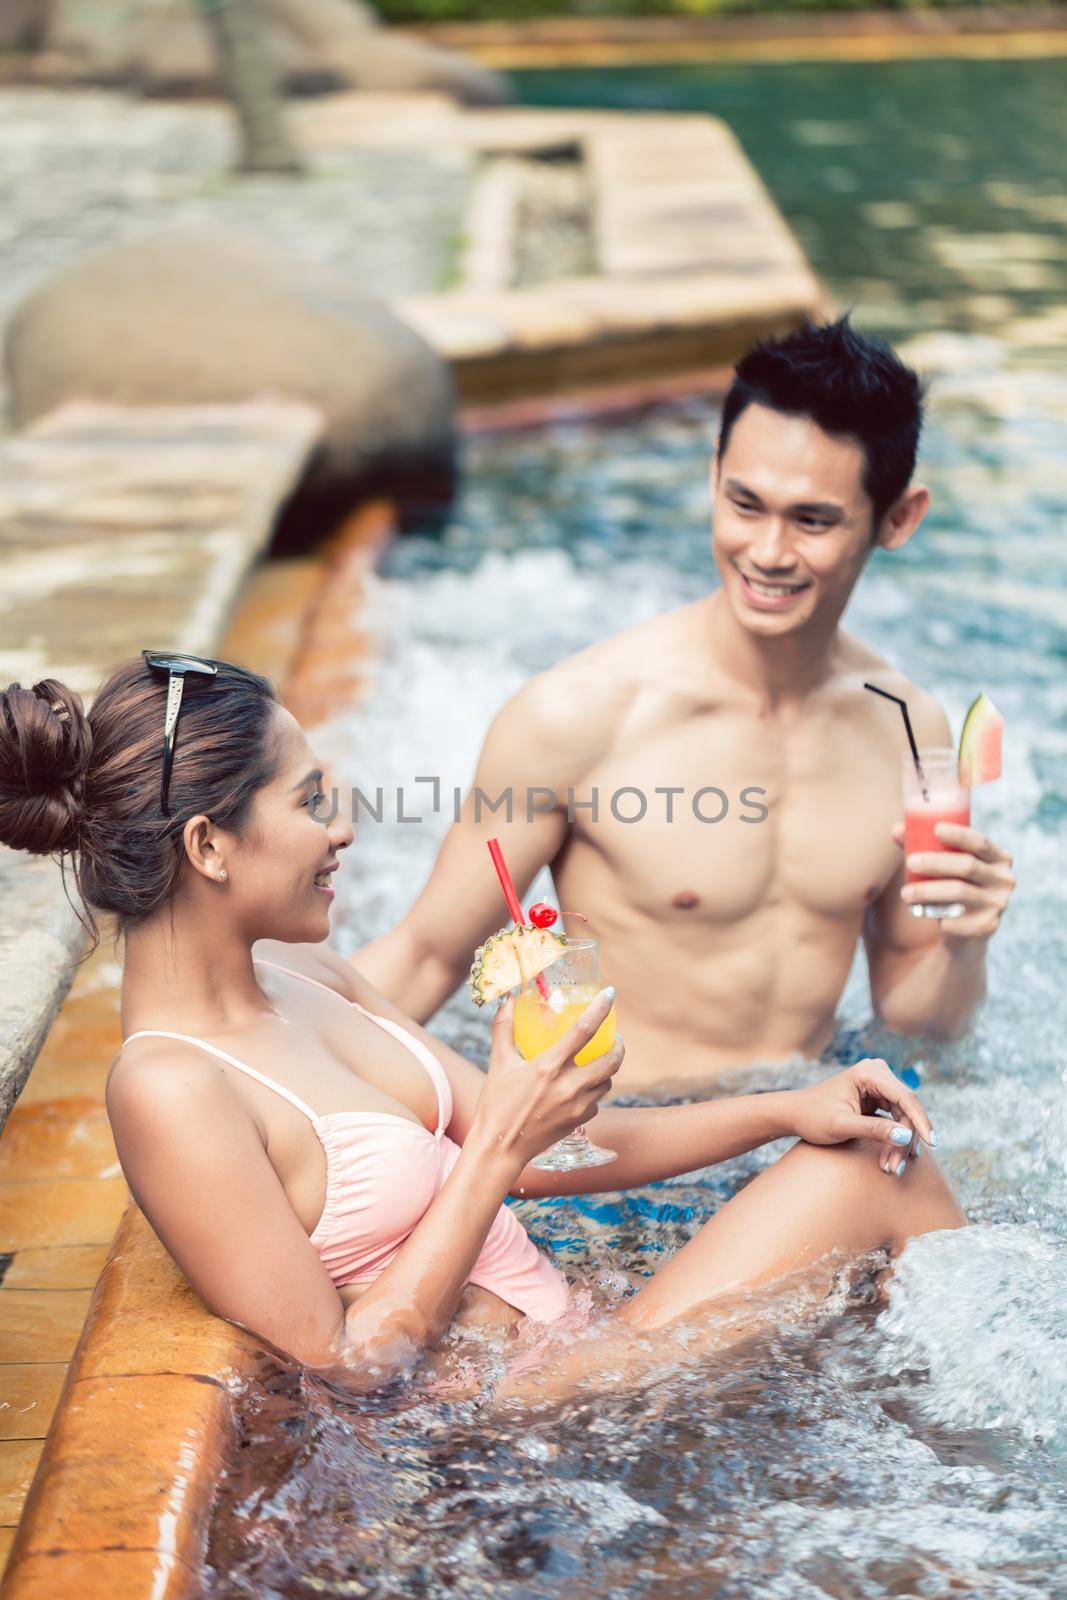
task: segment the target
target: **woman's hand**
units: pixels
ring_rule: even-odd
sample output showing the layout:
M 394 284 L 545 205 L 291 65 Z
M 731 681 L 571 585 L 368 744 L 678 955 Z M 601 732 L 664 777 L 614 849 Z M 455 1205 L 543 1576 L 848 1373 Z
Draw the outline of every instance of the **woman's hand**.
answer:
M 523 1060 L 514 1043 L 514 1000 L 510 996 L 500 1005 L 494 1018 L 489 1068 L 470 1133 L 485 1139 L 514 1158 L 516 1174 L 552 1144 L 595 1116 L 599 1105 L 626 1053 L 619 1038 L 608 1052 L 579 1067 L 573 1059 L 591 1039 L 607 1015 L 614 1000 L 614 990 L 603 990 L 561 1040 L 530 1061 Z
M 804 1089 L 789 1092 L 788 1112 L 792 1130 L 808 1143 L 819 1145 L 837 1144 L 856 1137 L 874 1140 L 885 1146 L 879 1161 L 884 1171 L 895 1176 L 902 1175 L 907 1157 L 918 1158 L 921 1140 L 935 1148 L 938 1139 L 917 1096 L 898 1079 L 882 1059 L 865 1059 L 822 1082 Z M 889 1112 L 889 1117 L 874 1115 L 877 1111 Z

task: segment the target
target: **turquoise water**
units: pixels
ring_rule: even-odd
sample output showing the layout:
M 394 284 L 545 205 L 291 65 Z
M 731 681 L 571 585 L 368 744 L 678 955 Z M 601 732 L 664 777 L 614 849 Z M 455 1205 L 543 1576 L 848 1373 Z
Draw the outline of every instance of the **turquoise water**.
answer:
M 889 1311 L 842 1294 L 811 1316 L 785 1306 L 777 1331 L 746 1353 L 665 1369 L 632 1396 L 584 1395 L 531 1416 L 490 1418 L 476 1401 L 441 1403 L 418 1382 L 348 1405 L 292 1372 L 269 1371 L 244 1397 L 240 1460 L 223 1485 L 206 1589 L 211 1596 L 343 1596 L 710 1600 L 1060 1599 L 1067 1591 L 1067 1256 L 1067 982 L 1067 894 L 1062 876 L 1067 787 L 1067 481 L 1064 384 L 1047 347 L 1032 357 L 1015 331 L 1057 312 L 1053 290 L 1013 289 L 1009 316 L 974 327 L 957 276 L 938 282 L 945 319 L 910 295 L 927 248 L 915 240 L 894 255 L 896 336 L 927 355 L 934 382 L 921 473 L 934 492 L 931 519 L 905 551 L 872 559 L 845 622 L 942 698 L 956 728 L 973 693 L 985 687 L 1006 715 L 1005 777 L 978 795 L 976 816 L 1015 853 L 1020 888 L 990 952 L 990 996 L 967 1038 L 949 1047 L 887 1038 L 872 1024 L 861 955 L 840 1006 L 839 1056 L 878 1052 L 919 1073 L 946 1167 L 973 1222 L 965 1232 L 915 1241 L 899 1264 Z M 365 789 L 440 773 L 444 790 L 468 784 L 487 720 L 529 674 L 606 633 L 702 594 L 711 586 L 706 471 L 715 407 L 695 401 L 622 429 L 571 427 L 471 448 L 467 492 L 443 539 L 409 539 L 393 547 L 380 580 L 380 669 L 371 702 L 315 732 L 316 745 Z M 576 1279 L 618 1294 L 617 1268 L 647 1272 L 775 1152 L 770 1149 L 634 1195 L 519 1208 L 537 1238 Z M 860 118 L 894 82 L 890 69 L 597 74 L 601 91 L 691 105 L 693 96 L 743 96 L 753 123 L 811 100 L 810 119 Z M 365 825 L 339 882 L 335 943 L 348 952 L 401 915 L 427 874 L 446 822 L 426 801 L 418 825 Z M 792 183 L 808 229 L 825 228 L 818 264 L 846 260 L 832 233 L 845 213 L 820 183 L 824 153 L 856 177 L 876 165 L 867 142 L 823 137 L 764 171 L 782 201 Z M 1017 120 L 1031 69 L 938 68 L 965 77 L 974 142 Z M 461 995 L 437 1018 L 438 1031 L 477 1060 L 486 1054 L 485 1025 Z M 907 67 L 898 82 L 940 104 L 950 79 Z M 912 195 L 924 179 L 923 139 L 896 143 Z M 554 96 L 589 97 L 591 76 L 552 78 Z M 463 1342 L 456 1351 L 475 1373 L 493 1371 L 492 1353 Z M 1030 194 L 1049 181 L 1049 156 L 1036 154 Z M 975 200 L 974 233 L 997 231 Z
M 912 62 L 655 68 L 515 74 L 520 94 L 529 104 L 707 112 L 728 121 L 798 235 L 819 274 L 867 325 L 895 339 L 928 332 L 1008 333 L 1013 345 L 1038 360 L 1067 346 L 1067 198 L 1063 181 L 1063 153 L 1067 145 L 1067 61 L 931 61 Z

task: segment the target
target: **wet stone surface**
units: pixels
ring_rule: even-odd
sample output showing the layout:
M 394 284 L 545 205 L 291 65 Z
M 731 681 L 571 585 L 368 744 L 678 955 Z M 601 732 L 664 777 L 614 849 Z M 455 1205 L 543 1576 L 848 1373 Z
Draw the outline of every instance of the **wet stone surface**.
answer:
M 0 324 L 36 285 L 87 251 L 124 238 L 171 226 L 208 224 L 236 229 L 291 251 L 295 256 L 342 274 L 354 286 L 396 294 L 434 291 L 451 282 L 469 182 L 470 155 L 452 148 L 417 150 L 335 149 L 308 152 L 304 178 L 238 177 L 232 171 L 234 133 L 226 110 L 203 104 L 149 103 L 107 92 L 0 89 L 0 301 Z
M 595 245 L 592 226 L 593 189 L 587 171 L 579 160 L 529 161 L 522 163 L 522 179 L 519 193 L 516 284 L 522 286 L 546 280 L 585 276 L 595 270 Z

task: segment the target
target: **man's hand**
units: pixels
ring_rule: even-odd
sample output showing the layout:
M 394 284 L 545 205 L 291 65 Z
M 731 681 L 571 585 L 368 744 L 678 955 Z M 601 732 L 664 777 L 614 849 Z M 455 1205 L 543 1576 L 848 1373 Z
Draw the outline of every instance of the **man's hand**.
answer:
M 907 856 L 906 866 L 930 881 L 903 885 L 901 897 L 905 904 L 961 903 L 968 908 L 964 916 L 940 919 L 938 926 L 942 938 L 949 947 L 961 948 L 973 941 L 983 944 L 995 933 L 1017 882 L 1011 871 L 1013 857 L 975 828 L 949 822 L 938 822 L 935 831 L 948 848 L 943 852 L 920 852 Z M 896 844 L 904 845 L 904 825 L 898 823 L 892 831 Z

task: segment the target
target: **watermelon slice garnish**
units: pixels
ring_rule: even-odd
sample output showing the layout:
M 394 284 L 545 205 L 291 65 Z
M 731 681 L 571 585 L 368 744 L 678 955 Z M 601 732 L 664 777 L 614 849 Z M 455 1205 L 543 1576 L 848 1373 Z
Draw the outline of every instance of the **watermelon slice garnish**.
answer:
M 973 701 L 965 716 L 959 744 L 958 769 L 960 780 L 964 783 L 973 786 L 991 781 L 1002 776 L 1002 740 L 1004 719 L 984 691 Z

